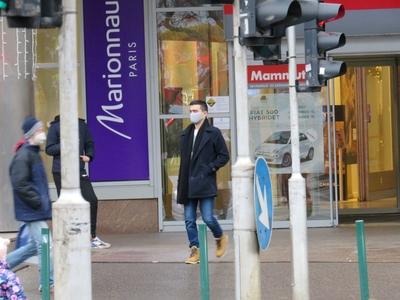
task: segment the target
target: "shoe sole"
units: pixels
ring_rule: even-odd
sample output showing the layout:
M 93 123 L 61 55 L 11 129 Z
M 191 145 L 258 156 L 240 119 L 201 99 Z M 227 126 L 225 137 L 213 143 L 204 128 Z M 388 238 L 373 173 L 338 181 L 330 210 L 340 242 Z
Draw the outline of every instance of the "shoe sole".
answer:
M 199 264 L 200 261 L 194 262 L 185 261 L 185 264 L 193 264 L 191 265 Z
M 100 245 L 102 246 L 91 246 L 91 249 L 107 249 L 111 248 L 111 244 L 110 246 L 106 245 L 108 246 Z

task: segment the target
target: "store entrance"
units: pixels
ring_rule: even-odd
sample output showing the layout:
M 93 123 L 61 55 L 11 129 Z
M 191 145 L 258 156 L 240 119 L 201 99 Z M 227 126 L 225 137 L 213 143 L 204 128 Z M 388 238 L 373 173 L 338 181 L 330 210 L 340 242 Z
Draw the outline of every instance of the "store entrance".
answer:
M 190 124 L 189 115 L 189 105 L 192 100 L 204 100 L 208 106 L 208 121 L 214 126 L 220 129 L 232 157 L 234 156 L 234 147 L 231 136 L 232 129 L 231 120 L 234 115 L 233 104 L 233 99 L 230 95 L 230 77 L 231 51 L 224 37 L 222 7 L 192 7 L 178 10 L 161 7 L 156 10 L 157 27 L 159 90 L 159 110 L 161 153 L 162 187 L 162 211 L 159 216 L 163 231 L 175 231 L 184 229 L 184 219 L 183 206 L 177 203 L 177 188 L 180 160 L 180 140 L 182 131 Z M 231 169 L 229 163 L 218 171 L 217 178 L 218 194 L 215 201 L 214 212 L 222 226 L 231 228 L 232 220 L 231 181 Z
M 396 211 L 398 207 L 398 199 L 397 194 L 398 188 L 397 155 L 398 144 L 397 139 L 397 114 L 395 102 L 396 89 L 395 78 L 395 65 L 388 62 L 381 63 L 364 63 L 350 64 L 347 74 L 335 80 L 335 105 L 342 113 L 342 119 L 337 120 L 336 125 L 337 148 L 338 190 L 339 209 L 341 213 L 358 213 L 384 211 Z

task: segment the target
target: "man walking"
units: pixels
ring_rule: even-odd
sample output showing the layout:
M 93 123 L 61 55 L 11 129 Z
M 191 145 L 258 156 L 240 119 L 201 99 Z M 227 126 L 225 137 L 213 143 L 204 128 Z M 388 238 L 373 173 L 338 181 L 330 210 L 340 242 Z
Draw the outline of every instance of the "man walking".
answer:
M 228 236 L 224 234 L 218 222 L 213 214 L 214 203 L 217 193 L 216 174 L 217 170 L 225 165 L 229 160 L 229 153 L 222 135 L 219 129 L 210 125 L 207 118 L 208 110 L 207 104 L 203 101 L 199 100 L 195 100 L 190 103 L 190 119 L 192 124 L 187 127 L 182 133 L 180 145 L 181 161 L 179 172 L 177 202 L 184 205 L 185 224 L 189 242 L 190 254 L 185 263 L 190 264 L 197 264 L 200 259 L 198 234 L 196 221 L 197 217 L 197 206 L 199 205 L 202 218 L 211 231 L 216 241 L 216 257 L 222 257 L 225 253 L 228 241 Z
M 39 153 L 41 144 L 45 143 L 46 137 L 42 123 L 33 117 L 27 117 L 22 126 L 25 142 L 18 147 L 10 166 L 9 172 L 13 190 L 14 200 L 15 216 L 17 220 L 25 223 L 28 228 L 29 234 L 29 240 L 27 244 L 10 253 L 6 258 L 10 268 L 13 268 L 32 256 L 38 255 L 39 261 L 39 272 L 41 267 L 41 228 L 48 228 L 46 221 L 51 219 L 51 201 L 49 195 L 47 179 L 44 166 Z M 53 278 L 53 264 L 50 260 L 50 285 L 54 285 Z
M 80 162 L 80 185 L 82 196 L 85 200 L 89 202 L 90 206 L 91 236 L 92 237 L 91 246 L 94 249 L 102 249 L 111 248 L 110 244 L 105 242 L 98 238 L 96 234 L 97 218 L 98 200 L 88 175 L 86 174 L 85 164 L 91 162 L 94 157 L 94 143 L 86 123 L 83 119 L 79 119 L 79 140 Z M 53 156 L 52 172 L 57 191 L 58 196 L 60 195 L 61 187 L 61 168 L 60 133 L 60 116 L 56 116 L 54 120 L 52 121 L 48 132 L 46 148 L 46 153 L 51 156 Z

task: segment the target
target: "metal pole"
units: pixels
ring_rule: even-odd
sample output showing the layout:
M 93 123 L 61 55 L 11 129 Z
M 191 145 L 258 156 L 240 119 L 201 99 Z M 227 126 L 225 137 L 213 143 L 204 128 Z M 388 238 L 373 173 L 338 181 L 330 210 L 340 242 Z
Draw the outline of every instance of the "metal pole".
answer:
M 208 300 L 210 292 L 209 291 L 209 281 L 208 258 L 208 253 L 207 232 L 207 228 L 205 224 L 200 224 L 199 226 L 200 244 L 200 274 L 201 296 L 201 300 Z
M 292 295 L 294 300 L 309 300 L 308 264 L 306 210 L 306 198 L 305 181 L 300 172 L 299 134 L 298 111 L 298 104 L 296 88 L 296 58 L 295 45 L 296 43 L 295 26 L 287 27 L 287 33 L 289 56 L 289 84 L 290 106 L 291 139 L 292 155 L 292 174 L 289 180 L 290 227 L 291 229 L 292 251 L 293 285 Z
M 50 244 L 49 237 L 49 229 L 47 228 L 42 228 L 41 231 L 41 266 L 40 270 L 41 284 L 41 299 L 44 300 L 50 300 L 50 287 L 49 283 L 50 263 L 50 251 L 49 242 Z
M 366 254 L 366 246 L 365 241 L 364 224 L 364 220 L 357 220 L 356 223 L 357 240 L 358 256 L 359 273 L 360 283 L 360 288 L 361 300 L 369 300 L 368 272 Z
M 88 300 L 92 298 L 91 279 L 90 219 L 89 204 L 82 197 L 80 190 L 79 167 L 78 120 L 78 76 L 77 53 L 77 0 L 63 0 L 63 24 L 60 31 L 59 44 L 59 74 L 60 96 L 61 139 L 62 187 L 60 197 L 53 207 L 54 249 L 55 293 L 55 300 L 68 300 L 76 298 L 78 290 L 80 299 Z
M 252 299 L 252 300 L 261 299 L 260 267 L 259 248 L 256 233 L 255 217 L 253 197 L 253 187 L 254 165 L 250 159 L 248 109 L 247 87 L 247 70 L 246 49 L 239 42 L 239 27 L 240 23 L 239 14 L 240 10 L 239 1 L 235 0 L 234 27 L 234 60 L 235 88 L 237 135 L 237 157 L 232 167 L 232 186 L 234 234 L 235 250 L 235 296 L 237 300 Z

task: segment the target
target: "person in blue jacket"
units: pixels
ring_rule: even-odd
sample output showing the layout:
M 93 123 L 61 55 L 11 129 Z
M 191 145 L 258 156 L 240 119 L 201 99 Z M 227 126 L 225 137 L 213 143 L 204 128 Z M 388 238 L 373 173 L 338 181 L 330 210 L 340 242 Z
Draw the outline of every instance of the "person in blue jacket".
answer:
M 18 221 L 24 222 L 28 228 L 29 234 L 29 242 L 25 245 L 9 253 L 6 259 L 10 268 L 13 268 L 32 256 L 38 255 L 39 259 L 39 273 L 41 265 L 41 228 L 48 228 L 47 221 L 52 218 L 52 212 L 51 201 L 49 195 L 48 183 L 44 165 L 40 156 L 40 147 L 46 140 L 46 136 L 42 122 L 30 116 L 25 119 L 22 126 L 25 142 L 19 145 L 13 158 L 9 169 L 9 173 L 13 191 L 14 201 L 15 216 Z M 52 258 L 50 264 L 50 285 L 54 286 Z
M 207 120 L 208 110 L 207 104 L 203 101 L 199 100 L 195 100 L 190 103 L 190 116 L 191 124 L 182 132 L 180 145 L 181 159 L 178 181 L 177 198 L 177 202 L 184 205 L 184 213 L 185 223 L 190 249 L 190 254 L 184 263 L 191 264 L 197 264 L 200 260 L 198 234 L 196 221 L 197 217 L 197 206 L 199 206 L 203 221 L 211 231 L 216 241 L 216 257 L 222 257 L 225 253 L 228 241 L 228 236 L 224 234 L 217 220 L 213 214 L 214 203 L 217 192 L 216 174 L 217 170 L 225 165 L 229 160 L 229 153 L 224 139 L 219 129 L 213 126 Z

